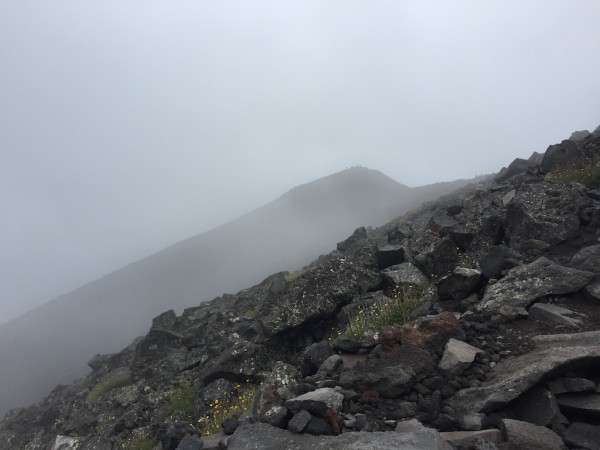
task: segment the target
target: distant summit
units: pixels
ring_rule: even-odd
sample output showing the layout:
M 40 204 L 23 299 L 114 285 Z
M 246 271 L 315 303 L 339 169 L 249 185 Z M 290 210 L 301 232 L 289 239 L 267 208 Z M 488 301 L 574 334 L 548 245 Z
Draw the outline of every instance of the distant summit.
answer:
M 359 226 L 378 226 L 428 200 L 432 200 L 467 182 L 437 184 L 430 188 L 408 188 L 380 172 L 360 167 L 354 167 L 297 187 L 268 204 L 210 231 L 184 240 L 143 259 L 113 272 L 83 287 L 53 300 L 11 321 L 0 326 L 0 415 L 10 408 L 33 402 L 59 383 L 67 383 L 89 371 L 86 363 L 94 354 L 118 351 L 135 337 L 145 333 L 152 318 L 165 310 L 172 309 L 181 310 L 199 304 L 225 292 L 235 292 L 247 286 L 255 284 L 273 272 L 301 268 L 320 254 L 327 252 Z

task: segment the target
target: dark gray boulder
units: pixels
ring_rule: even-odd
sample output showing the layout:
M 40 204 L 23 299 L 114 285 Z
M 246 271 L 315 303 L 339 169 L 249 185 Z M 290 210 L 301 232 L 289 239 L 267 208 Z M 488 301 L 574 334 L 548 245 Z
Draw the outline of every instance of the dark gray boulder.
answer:
M 568 326 L 574 328 L 581 328 L 582 320 L 585 315 L 573 311 L 553 304 L 536 303 L 529 308 L 530 319 L 556 323 Z
M 487 288 L 482 300 L 475 306 L 478 311 L 489 310 L 496 310 L 505 305 L 520 307 L 528 307 L 538 298 L 548 295 L 560 295 L 579 291 L 589 283 L 594 277 L 593 273 L 565 267 L 557 264 L 545 257 L 541 257 L 531 263 L 511 269 L 505 277 Z
M 459 264 L 459 257 L 455 243 L 448 237 L 442 238 L 434 233 L 431 232 L 422 234 L 410 244 L 411 250 L 414 255 L 414 262 L 417 267 L 427 275 L 434 275 L 440 277 L 448 274 Z
M 585 194 L 572 185 L 565 185 L 558 188 L 546 183 L 538 183 L 534 184 L 525 184 L 520 187 L 515 196 L 506 208 L 504 229 L 513 249 L 526 251 L 531 245 L 531 241 L 540 241 L 550 245 L 556 245 L 575 235 L 579 232 L 580 220 L 580 211 L 589 205 L 589 200 Z
M 177 450 L 199 450 L 203 448 L 203 442 L 201 437 L 193 435 L 188 435 L 183 438 L 180 442 L 176 449 Z
M 228 441 L 228 450 L 272 450 L 292 449 L 299 450 L 411 450 L 419 449 L 438 450 L 451 450 L 450 446 L 444 441 L 436 430 L 429 428 L 407 433 L 385 432 L 371 432 L 367 433 L 355 432 L 344 433 L 338 436 L 315 436 L 293 433 L 263 424 L 242 425 Z
M 584 140 L 587 137 L 591 135 L 590 131 L 588 130 L 582 130 L 578 131 L 574 131 L 569 138 L 570 141 L 576 142 Z
M 600 426 L 597 426 L 585 423 L 578 422 L 574 422 L 569 427 L 562 435 L 564 442 L 572 448 L 578 448 L 590 450 L 600 450 Z
M 573 394 L 569 393 L 570 394 L 561 394 L 557 395 L 558 404 L 561 409 L 567 415 L 571 413 L 575 414 L 579 417 L 586 416 L 592 420 L 596 420 L 600 419 L 600 394 L 596 393 L 577 393 Z
M 337 244 L 337 251 L 344 252 L 348 250 L 352 247 L 362 242 L 366 241 L 367 237 L 367 232 L 365 227 L 359 227 L 354 231 L 352 235 L 343 241 Z
M 287 429 L 295 433 L 301 433 L 306 427 L 311 420 L 312 416 L 307 410 L 301 410 L 294 414 L 288 425 Z
M 414 286 L 419 287 L 424 286 L 428 283 L 428 279 L 422 271 L 418 269 L 415 265 L 409 262 L 405 262 L 400 264 L 389 267 L 381 272 L 384 282 L 389 288 Z
M 308 375 L 314 374 L 319 368 L 333 353 L 330 343 L 326 340 L 312 344 L 306 348 L 302 354 L 301 358 L 302 372 Z
M 594 245 L 582 248 L 571 260 L 569 264 L 572 267 L 578 269 L 596 273 L 600 273 L 600 244 L 596 244 L 598 245 Z
M 562 439 L 555 433 L 548 428 L 531 424 L 527 422 L 509 419 L 503 419 L 501 427 L 505 438 L 514 448 L 532 450 L 565 450 L 566 448 Z
M 546 426 L 552 424 L 555 418 L 561 413 L 555 396 L 549 390 L 536 386 L 525 393 L 514 401 L 514 408 L 521 420 L 541 426 Z
M 503 245 L 498 245 L 493 247 L 478 261 L 484 276 L 488 278 L 499 278 L 504 275 L 502 273 L 521 264 L 524 258 L 520 253 L 515 250 Z
M 503 167 L 495 178 L 494 180 L 498 183 L 501 183 L 519 174 L 526 172 L 532 166 L 536 165 L 534 162 L 520 158 L 517 158 L 511 162 L 508 167 Z
M 547 173 L 557 168 L 562 167 L 582 158 L 584 154 L 581 148 L 576 143 L 571 140 L 563 140 L 561 143 L 549 146 L 544 155 L 541 165 L 543 172 Z
M 379 246 L 377 250 L 377 258 L 380 269 L 384 269 L 388 267 L 402 263 L 405 259 L 405 251 L 403 246 L 397 245 L 388 244 L 383 246 Z
M 481 272 L 475 269 L 465 268 L 460 267 L 453 270 L 452 273 L 440 279 L 437 284 L 439 300 L 461 300 L 467 297 L 477 291 L 481 277 Z
M 362 391 L 369 390 L 377 391 L 382 397 L 389 398 L 397 398 L 410 391 L 416 380 L 416 375 L 414 370 L 409 366 L 403 363 L 391 364 L 388 362 L 383 362 L 367 360 L 354 366 L 353 368 L 343 371 L 340 376 L 340 382 L 344 387 L 357 389 Z

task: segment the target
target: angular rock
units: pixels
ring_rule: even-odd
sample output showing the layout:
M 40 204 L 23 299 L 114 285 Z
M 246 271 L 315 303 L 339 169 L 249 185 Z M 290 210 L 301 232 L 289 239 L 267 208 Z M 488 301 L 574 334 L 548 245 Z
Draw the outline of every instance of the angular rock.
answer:
M 81 442 L 81 438 L 67 437 L 68 436 L 57 435 L 52 443 L 49 443 L 48 450 L 76 450 Z
M 328 422 L 323 418 L 313 416 L 307 425 L 304 432 L 315 436 L 332 435 L 332 431 Z
M 498 245 L 491 248 L 483 257 L 479 259 L 479 263 L 483 275 L 488 278 L 500 278 L 504 271 L 511 269 L 521 264 L 523 257 L 520 253 L 510 248 L 503 245 Z
M 452 273 L 440 279 L 437 284 L 439 300 L 462 300 L 477 290 L 481 277 L 481 272 L 475 269 L 463 268 L 455 268 Z
M 520 449 L 535 450 L 563 450 L 566 448 L 561 438 L 555 433 L 547 428 L 531 424 L 526 422 L 509 419 L 503 419 L 501 423 L 502 431 L 506 440 L 516 448 Z
M 458 222 L 452 218 L 444 214 L 438 214 L 431 217 L 428 222 L 427 227 L 430 231 L 443 237 L 447 235 L 450 229 L 458 225 Z
M 600 419 L 600 394 L 596 393 L 589 393 L 585 394 L 579 393 L 581 394 L 561 394 L 557 395 L 558 404 L 562 412 L 568 415 L 568 414 L 573 413 L 579 416 L 587 416 L 594 420 Z
M 390 327 L 379 332 L 379 341 L 385 345 L 392 345 L 396 343 L 407 345 L 424 349 L 433 353 L 441 353 L 444 347 L 451 337 L 463 341 L 465 337 L 464 332 L 458 320 L 454 314 L 450 312 L 443 312 L 437 315 L 423 317 L 400 327 Z
M 501 431 L 496 429 L 489 429 L 487 430 L 459 431 L 455 432 L 441 432 L 440 435 L 446 442 L 449 442 L 458 447 L 470 448 L 474 440 L 482 440 L 486 442 L 499 445 L 503 443 L 504 439 Z
M 590 450 L 600 450 L 600 426 L 595 426 L 590 424 L 578 422 L 574 422 L 569 427 L 562 435 L 564 442 L 572 448 L 578 448 Z
M 584 247 L 572 258 L 569 264 L 572 267 L 577 269 L 596 273 L 600 273 L 600 244 Z
M 512 358 L 508 358 L 499 362 L 487 376 L 490 381 L 486 382 L 480 387 L 474 387 L 460 390 L 452 397 L 447 400 L 447 404 L 457 413 L 478 412 L 489 413 L 507 404 L 539 383 L 552 374 L 560 371 L 580 362 L 600 362 L 600 332 L 589 332 L 566 335 L 558 335 L 540 336 L 535 340 L 538 347 L 526 354 Z
M 591 133 L 587 130 L 582 130 L 580 131 L 574 131 L 569 138 L 570 141 L 574 141 L 575 142 L 584 140 L 587 137 L 591 135 Z
M 441 238 L 437 235 L 433 233 L 428 233 L 420 236 L 411 246 L 411 250 L 415 256 L 414 259 L 416 265 L 427 275 L 434 275 L 440 277 L 448 274 L 459 264 L 459 258 L 456 246 L 452 240 L 448 238 Z
M 474 362 L 477 354 L 483 353 L 483 351 L 462 341 L 451 338 L 447 343 L 441 360 L 437 367 L 443 374 L 458 376 Z
M 300 410 L 295 414 L 289 422 L 287 428 L 291 431 L 295 433 L 301 433 L 306 427 L 311 420 L 312 416 L 308 411 L 304 410 Z
M 546 426 L 551 424 L 560 412 L 557 401 L 553 394 L 549 391 L 543 388 L 536 386 L 525 393 L 515 400 L 514 407 L 521 420 L 541 426 Z
M 322 418 L 327 410 L 341 411 L 344 397 L 341 393 L 337 392 L 333 389 L 329 388 L 321 388 L 316 390 L 299 396 L 286 401 L 285 404 L 293 413 L 303 409 Z
M 109 354 L 107 355 L 103 355 L 97 354 L 89 360 L 87 364 L 92 370 L 98 370 L 103 367 L 102 366 L 108 362 L 113 355 Z
M 231 393 L 235 391 L 235 384 L 228 380 L 220 378 L 215 380 L 206 386 L 207 387 L 202 388 L 198 396 L 199 399 L 207 406 L 214 402 L 216 400 L 222 401 L 229 397 Z
M 571 140 L 563 140 L 561 143 L 549 146 L 544 155 L 541 165 L 543 172 L 547 173 L 557 168 L 565 166 L 567 164 L 583 157 L 583 153 L 576 143 Z
M 583 292 L 585 296 L 591 299 L 598 300 L 600 300 L 600 280 L 598 281 L 593 281 L 589 284 L 583 289 Z
M 494 179 L 496 182 L 501 183 L 519 174 L 526 172 L 528 168 L 529 168 L 535 165 L 531 161 L 520 158 L 517 158 L 511 162 L 508 167 L 504 167 L 500 170 L 498 174 Z
M 581 328 L 582 321 L 581 319 L 584 315 L 556 305 L 541 303 L 534 303 L 529 310 L 529 318 L 533 320 L 539 320 L 548 322 L 552 322 L 576 328 Z
M 566 393 L 589 392 L 594 392 L 596 389 L 596 383 L 590 380 L 582 378 L 557 378 L 548 382 L 547 383 L 548 388 L 554 395 Z
M 315 373 L 319 368 L 333 353 L 333 351 L 328 341 L 323 341 L 312 344 L 305 349 L 301 356 L 303 373 L 311 375 Z
M 366 241 L 367 237 L 367 232 L 365 227 L 359 227 L 354 231 L 352 235 L 343 241 L 337 244 L 337 251 L 344 252 L 348 250 L 353 246 L 361 242 Z
M 393 288 L 397 286 L 403 287 L 414 286 L 418 287 L 425 286 L 428 282 L 427 277 L 416 266 L 409 262 L 405 262 L 400 264 L 389 267 L 381 272 L 384 281 L 388 287 Z
M 568 185 L 555 188 L 545 183 L 535 183 L 533 184 L 523 184 L 513 199 L 506 207 L 505 230 L 511 247 L 519 251 L 527 249 L 525 244 L 529 241 L 542 241 L 552 246 L 558 244 L 579 233 L 580 219 L 580 211 L 589 203 L 589 199 L 581 192 L 573 186 Z
M 371 390 L 378 392 L 383 398 L 396 398 L 410 391 L 415 382 L 416 376 L 415 372 L 410 366 L 401 363 L 393 364 L 384 363 L 368 360 L 364 362 L 356 364 L 353 368 L 343 371 L 340 376 L 340 382 L 343 386 L 357 389 L 362 391 Z
M 502 205 L 506 207 L 514 197 L 516 193 L 517 192 L 513 189 L 512 189 L 502 197 Z
M 292 391 L 296 388 L 296 380 L 299 376 L 297 370 L 292 366 L 278 361 L 274 366 L 272 371 L 266 377 L 256 394 L 253 407 L 254 416 L 260 421 L 273 424 L 277 426 L 284 426 L 287 419 L 287 408 L 281 406 L 285 401 L 293 397 Z
M 413 450 L 417 449 L 438 450 L 451 450 L 450 446 L 444 441 L 436 430 L 429 428 L 414 432 L 406 433 L 384 432 L 372 432 L 366 433 L 354 432 L 344 433 L 338 436 L 314 436 L 303 434 L 295 434 L 288 431 L 279 429 L 263 424 L 253 424 L 240 427 L 228 442 L 228 450 L 255 450 L 260 442 L 260 450 L 280 450 L 284 449 L 307 450 Z
M 434 360 L 431 354 L 426 350 L 416 347 L 408 345 L 396 346 L 388 346 L 383 342 L 380 362 L 375 362 L 375 365 L 369 366 L 371 370 L 379 370 L 378 366 L 382 364 L 386 365 L 403 364 L 411 367 L 414 371 L 418 379 L 422 379 L 429 375 L 434 370 L 435 366 Z
M 343 358 L 339 355 L 336 354 L 332 355 L 323 362 L 317 371 L 329 375 L 333 374 L 343 363 Z
M 405 260 L 405 251 L 403 246 L 399 245 L 393 245 L 389 244 L 387 245 L 378 247 L 377 252 L 377 258 L 379 266 L 379 269 L 383 270 L 391 266 L 397 265 L 403 263 Z
M 498 314 L 502 316 L 511 321 L 521 318 L 521 319 L 529 317 L 529 312 L 525 308 L 521 307 L 517 307 L 506 305 L 502 305 L 498 310 Z
M 510 270 L 507 276 L 487 288 L 485 293 L 480 303 L 475 306 L 478 311 L 489 310 L 496 310 L 504 305 L 527 307 L 539 298 L 548 295 L 560 295 L 579 291 L 589 283 L 595 277 L 593 273 L 561 266 L 544 257 L 540 257 L 532 263 L 517 267 Z

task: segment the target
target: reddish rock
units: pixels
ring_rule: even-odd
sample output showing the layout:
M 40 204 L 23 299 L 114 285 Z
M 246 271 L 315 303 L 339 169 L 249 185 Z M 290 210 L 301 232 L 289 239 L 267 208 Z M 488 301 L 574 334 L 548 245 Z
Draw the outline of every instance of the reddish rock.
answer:
M 388 351 L 396 344 L 406 345 L 421 348 L 434 353 L 441 353 L 450 337 L 460 340 L 465 340 L 465 335 L 458 320 L 452 312 L 444 312 L 437 315 L 424 317 L 399 327 L 390 327 L 383 330 L 379 333 L 379 340 L 383 347 L 384 352 Z
M 325 419 L 329 424 L 334 435 L 338 435 L 342 433 L 344 422 L 342 417 L 340 413 L 332 410 L 328 410 L 325 414 Z

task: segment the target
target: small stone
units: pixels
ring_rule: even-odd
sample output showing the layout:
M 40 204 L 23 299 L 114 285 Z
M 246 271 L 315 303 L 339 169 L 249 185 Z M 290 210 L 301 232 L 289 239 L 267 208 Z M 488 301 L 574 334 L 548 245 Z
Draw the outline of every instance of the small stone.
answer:
M 295 414 L 289 422 L 287 428 L 291 431 L 295 433 L 301 433 L 306 427 L 311 420 L 312 416 L 308 411 L 304 410 L 300 410 Z

